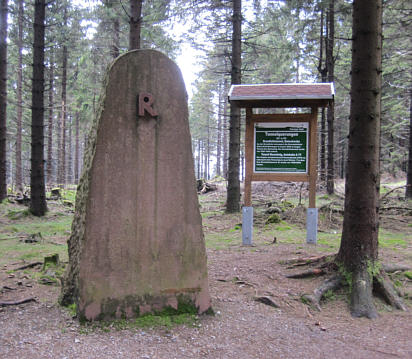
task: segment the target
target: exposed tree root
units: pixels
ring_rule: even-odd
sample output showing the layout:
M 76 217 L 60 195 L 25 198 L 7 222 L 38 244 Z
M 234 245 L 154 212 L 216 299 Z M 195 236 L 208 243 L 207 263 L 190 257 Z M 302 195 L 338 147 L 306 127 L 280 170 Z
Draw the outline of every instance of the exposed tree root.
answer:
M 410 268 L 412 267 L 398 264 L 391 265 L 393 264 L 383 264 L 382 266 L 383 270 L 387 273 L 392 273 L 400 271 L 401 272 L 408 271 L 412 269 Z
M 368 272 L 366 267 L 362 267 L 352 273 L 352 285 L 350 305 L 350 309 L 352 317 L 366 317 L 370 319 L 376 319 L 378 316 L 373 302 L 372 289 L 371 276 Z
M 330 261 L 335 256 L 328 255 L 325 255 L 317 257 L 301 258 L 293 258 L 282 262 L 285 264 L 290 265 L 288 268 L 293 268 L 295 267 L 308 265 L 315 264 L 322 262 Z
M 374 277 L 373 287 L 375 292 L 379 294 L 384 298 L 387 303 L 396 308 L 403 311 L 407 311 L 407 308 L 400 297 L 395 290 L 390 279 L 385 271 L 381 270 L 378 275 Z
M 327 273 L 326 270 L 325 270 L 321 268 L 316 268 L 293 274 L 285 276 L 288 278 L 295 278 L 293 279 L 305 278 L 313 276 L 318 276 L 323 275 Z
M 35 303 L 36 299 L 32 297 L 31 297 L 29 298 L 28 298 L 16 301 L 0 301 L 0 307 L 9 306 L 21 305 L 22 304 L 34 301 Z
M 342 276 L 338 275 L 336 275 L 326 280 L 318 287 L 313 291 L 313 294 L 306 294 L 302 296 L 303 299 L 307 301 L 312 305 L 318 310 L 320 311 L 321 310 L 320 305 L 320 301 L 324 294 L 330 290 L 335 290 L 339 288 L 341 286 L 342 282 Z
M 318 266 L 318 267 L 297 273 L 292 274 L 285 276 L 288 278 L 293 278 L 297 279 L 301 278 L 305 278 L 313 276 L 318 276 L 327 274 L 331 272 L 335 272 L 337 269 L 337 267 L 333 261 L 331 261 L 331 257 L 329 256 L 322 256 L 324 257 L 319 257 L 317 258 L 313 261 L 308 261 L 307 260 L 306 265 L 316 264 L 322 261 L 325 262 Z M 293 268 L 295 267 L 288 267 L 288 269 Z M 298 265 L 301 266 L 301 264 Z
M 379 295 L 389 304 L 395 308 L 406 312 L 408 309 L 394 288 L 390 279 L 386 273 L 409 270 L 409 267 L 401 265 L 383 265 L 381 270 L 372 277 L 365 266 L 352 273 L 351 283 L 352 281 L 351 293 L 350 310 L 353 317 L 365 317 L 373 319 L 378 317 L 373 301 L 372 288 L 375 294 Z M 339 273 L 337 264 L 333 261 L 333 256 L 328 256 L 300 259 L 294 259 L 293 262 L 288 260 L 288 264 L 294 264 L 290 268 L 294 268 L 298 266 L 317 264 L 324 261 L 320 266 L 305 271 L 285 276 L 288 278 L 294 278 L 296 279 L 329 274 L 333 275 L 326 280 L 310 294 L 304 294 L 301 298 L 320 311 L 320 302 L 325 293 L 331 290 L 335 290 L 345 284 L 344 277 Z

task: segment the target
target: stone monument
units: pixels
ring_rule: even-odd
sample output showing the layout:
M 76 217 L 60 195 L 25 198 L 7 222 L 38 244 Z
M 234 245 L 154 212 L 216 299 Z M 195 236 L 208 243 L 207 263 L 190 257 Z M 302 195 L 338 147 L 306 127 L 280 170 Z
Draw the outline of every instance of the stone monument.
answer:
M 99 106 L 91 131 L 85 155 L 84 169 L 78 188 L 75 213 L 69 242 L 69 263 L 63 283 L 60 301 L 64 306 L 75 302 L 79 319 L 94 320 L 135 317 L 145 313 L 160 311 L 169 307 L 180 310 L 191 308 L 202 314 L 210 309 L 210 305 L 205 247 L 195 183 L 194 168 L 188 120 L 187 95 L 180 71 L 172 61 L 158 51 L 150 50 L 136 50 L 127 53 L 116 59 L 107 73 Z

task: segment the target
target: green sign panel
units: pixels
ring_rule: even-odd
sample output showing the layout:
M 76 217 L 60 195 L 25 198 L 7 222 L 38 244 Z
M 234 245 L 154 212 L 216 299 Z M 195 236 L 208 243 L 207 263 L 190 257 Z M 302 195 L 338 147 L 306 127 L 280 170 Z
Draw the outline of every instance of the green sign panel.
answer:
M 284 123 L 256 123 L 254 130 L 254 173 L 307 173 L 308 163 L 308 133 L 309 123 L 294 123 L 286 122 Z

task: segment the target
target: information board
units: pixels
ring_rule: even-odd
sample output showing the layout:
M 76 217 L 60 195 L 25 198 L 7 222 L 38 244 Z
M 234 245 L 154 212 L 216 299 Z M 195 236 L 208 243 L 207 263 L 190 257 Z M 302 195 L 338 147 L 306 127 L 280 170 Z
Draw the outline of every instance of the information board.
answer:
M 274 122 L 272 123 L 255 123 L 254 130 L 254 173 L 308 173 L 308 135 L 309 123 L 305 122 Z

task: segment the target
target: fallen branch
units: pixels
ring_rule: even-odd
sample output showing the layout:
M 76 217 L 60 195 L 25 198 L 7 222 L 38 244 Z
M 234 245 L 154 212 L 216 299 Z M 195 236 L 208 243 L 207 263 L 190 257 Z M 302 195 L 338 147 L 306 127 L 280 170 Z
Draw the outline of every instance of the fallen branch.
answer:
M 34 263 L 30 263 L 17 268 L 14 270 L 22 270 L 30 268 L 32 268 L 39 265 L 43 265 L 43 262 L 32 262 Z
M 0 301 L 0 307 L 8 306 L 12 306 L 19 305 L 30 302 L 36 302 L 36 299 L 32 297 L 28 298 L 16 301 Z
M 275 308 L 279 308 L 279 305 L 274 302 L 270 297 L 266 296 L 258 296 L 260 297 L 255 297 L 254 300 L 258 302 Z
M 405 185 L 397 187 L 396 187 L 384 194 L 380 199 L 380 201 L 382 201 L 393 192 L 399 189 L 405 188 L 407 186 Z
M 21 239 L 26 237 L 24 236 L 16 236 L 14 237 L 4 237 L 0 238 L 0 240 L 6 240 L 17 239 Z
M 388 210 L 397 210 L 408 211 L 412 211 L 412 208 L 404 207 L 392 206 L 390 207 L 380 207 L 379 211 Z

